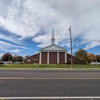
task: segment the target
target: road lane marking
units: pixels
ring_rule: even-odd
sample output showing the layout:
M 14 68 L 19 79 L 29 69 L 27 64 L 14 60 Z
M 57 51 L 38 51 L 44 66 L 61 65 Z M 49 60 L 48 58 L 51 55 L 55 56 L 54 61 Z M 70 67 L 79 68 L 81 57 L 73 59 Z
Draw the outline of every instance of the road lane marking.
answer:
M 55 96 L 57 97 L 0 97 L 0 99 L 3 99 L 1 100 L 6 99 L 19 99 L 17 100 L 22 99 L 36 99 L 34 100 L 41 99 L 46 99 L 44 100 L 50 99 L 54 100 L 55 99 L 69 99 L 67 100 L 72 99 L 92 99 L 90 100 L 96 99 L 100 99 L 100 96 L 71 96 L 73 97 L 70 96 L 66 97 L 68 96 L 62 97 L 58 96 L 60 97 Z
M 0 80 L 5 79 L 9 80 L 10 79 L 15 80 L 13 79 L 26 80 L 42 80 L 40 79 L 45 80 L 100 80 L 100 78 L 32 78 L 34 77 L 30 78 L 20 77 L 0 77 Z

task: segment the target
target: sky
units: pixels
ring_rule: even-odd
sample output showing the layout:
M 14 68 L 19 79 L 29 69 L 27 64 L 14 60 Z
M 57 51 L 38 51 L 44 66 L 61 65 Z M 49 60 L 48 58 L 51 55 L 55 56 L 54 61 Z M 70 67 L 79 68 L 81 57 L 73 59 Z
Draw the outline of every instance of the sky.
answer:
M 93 53 L 97 55 L 100 55 L 100 0 L 0 0 L 0 56 L 1 58 L 3 54 L 7 53 L 16 54 L 21 56 L 32 55 L 38 53 L 40 49 L 47 46 L 51 44 L 52 28 L 54 28 L 55 44 L 67 50 L 67 51 L 70 55 L 70 33 L 68 30 L 71 25 L 72 41 L 73 54 L 81 48 L 85 50 L 89 53 Z

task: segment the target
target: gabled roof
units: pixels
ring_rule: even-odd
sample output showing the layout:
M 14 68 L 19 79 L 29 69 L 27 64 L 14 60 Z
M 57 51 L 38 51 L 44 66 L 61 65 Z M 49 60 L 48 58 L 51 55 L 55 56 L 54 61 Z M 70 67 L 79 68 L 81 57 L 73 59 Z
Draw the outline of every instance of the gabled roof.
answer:
M 25 58 L 26 59 L 28 59 L 34 56 L 40 54 L 38 53 L 35 54 Z
M 48 46 L 41 49 L 40 51 L 67 51 L 65 49 L 58 46 L 54 44 L 52 44 Z

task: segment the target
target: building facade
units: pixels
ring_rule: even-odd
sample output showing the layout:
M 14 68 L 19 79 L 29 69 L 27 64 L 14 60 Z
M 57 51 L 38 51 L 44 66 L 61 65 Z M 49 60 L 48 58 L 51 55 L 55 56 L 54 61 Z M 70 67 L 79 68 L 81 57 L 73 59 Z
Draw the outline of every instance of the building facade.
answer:
M 70 59 L 71 57 L 68 53 L 67 55 L 67 51 L 64 49 L 56 45 L 55 45 L 54 30 L 52 30 L 52 32 L 51 45 L 50 45 L 46 47 L 41 49 L 40 52 L 25 59 L 24 58 L 24 63 L 28 63 L 26 64 L 30 63 L 33 64 L 31 63 L 37 64 L 35 63 L 40 64 L 65 64 L 70 63 Z M 73 57 L 74 61 L 78 63 L 79 62 L 75 59 L 74 55 Z

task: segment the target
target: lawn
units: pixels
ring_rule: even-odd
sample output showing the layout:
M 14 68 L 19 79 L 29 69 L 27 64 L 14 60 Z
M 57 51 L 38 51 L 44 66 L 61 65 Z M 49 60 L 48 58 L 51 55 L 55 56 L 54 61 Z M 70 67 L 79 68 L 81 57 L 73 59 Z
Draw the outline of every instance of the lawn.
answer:
M 38 66 L 38 68 L 71 68 L 71 65 L 69 64 L 57 64 L 59 65 L 53 64 L 47 64 L 49 65 L 45 64 L 37 65 L 38 64 L 8 64 L 6 65 L 0 65 L 0 68 L 36 68 Z M 73 68 L 100 68 L 100 65 L 73 65 Z

